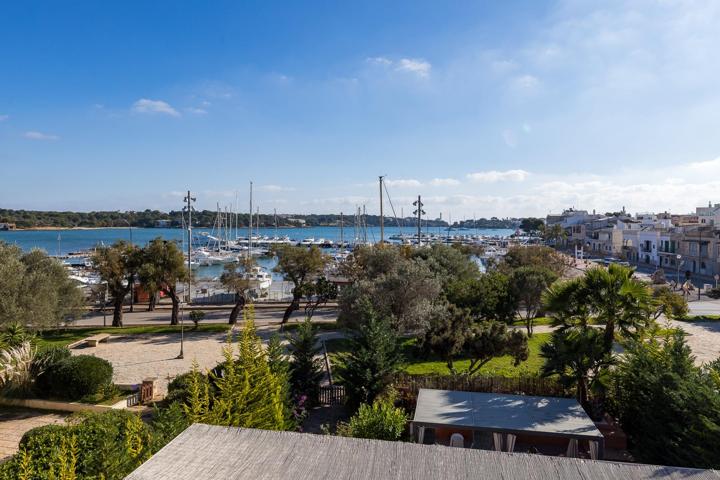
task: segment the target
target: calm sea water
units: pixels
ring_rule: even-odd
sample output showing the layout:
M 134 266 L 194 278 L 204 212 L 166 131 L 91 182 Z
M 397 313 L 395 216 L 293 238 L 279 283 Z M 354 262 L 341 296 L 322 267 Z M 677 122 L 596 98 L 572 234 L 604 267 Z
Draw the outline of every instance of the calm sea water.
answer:
M 118 240 L 130 241 L 131 229 L 107 229 L 79 230 L 0 231 L 0 240 L 17 245 L 25 251 L 38 247 L 52 255 L 62 255 L 72 252 L 90 249 L 100 244 L 110 245 Z M 260 228 L 260 236 L 287 236 L 296 241 L 306 238 L 324 239 L 334 241 L 340 241 L 340 227 L 310 227 L 306 228 Z M 158 236 L 168 240 L 183 240 L 186 231 L 180 229 L 164 228 L 132 228 L 132 239 L 135 244 L 144 245 Z M 455 234 L 497 236 L 509 236 L 514 230 L 504 229 L 470 229 L 466 230 L 451 231 Z M 386 238 L 399 233 L 412 234 L 413 230 L 409 228 L 385 227 Z M 378 241 L 380 236 L 379 227 L 368 227 L 367 232 L 368 241 Z M 344 241 L 352 241 L 354 233 L 352 228 L 344 228 Z M 444 234 L 447 230 L 431 227 L 427 232 Z M 210 229 L 193 229 L 194 234 L 210 231 Z M 237 233 L 241 236 L 246 236 L 247 230 L 242 229 Z
M 36 248 L 42 249 L 52 255 L 64 255 L 68 253 L 91 249 L 100 244 L 109 245 L 119 240 L 130 241 L 131 229 L 110 229 L 76 230 L 0 231 L 0 241 L 17 245 L 26 251 Z M 307 238 L 323 239 L 340 242 L 341 234 L 339 227 L 310 227 L 306 228 L 260 228 L 260 236 L 288 236 L 291 240 L 298 241 Z M 169 228 L 132 228 L 132 242 L 143 246 L 158 236 L 168 240 L 182 240 L 186 234 L 185 230 Z M 515 231 L 507 229 L 471 229 L 454 231 L 451 234 L 497 236 L 509 236 Z M 200 267 L 197 272 L 200 278 L 213 278 L 221 275 L 223 267 L 217 266 Z M 412 234 L 413 230 L 409 228 L 385 227 L 386 238 L 398 234 Z M 377 241 L 380 237 L 379 227 L 367 227 L 367 241 Z M 258 263 L 265 268 L 272 269 L 276 262 L 271 258 L 259 258 Z M 352 242 L 354 235 L 353 228 L 344 228 L 343 237 L 346 242 Z M 446 234 L 446 229 L 430 227 L 426 232 L 433 234 Z M 211 229 L 193 229 L 194 236 Z M 242 229 L 238 231 L 238 236 L 246 236 L 248 230 Z

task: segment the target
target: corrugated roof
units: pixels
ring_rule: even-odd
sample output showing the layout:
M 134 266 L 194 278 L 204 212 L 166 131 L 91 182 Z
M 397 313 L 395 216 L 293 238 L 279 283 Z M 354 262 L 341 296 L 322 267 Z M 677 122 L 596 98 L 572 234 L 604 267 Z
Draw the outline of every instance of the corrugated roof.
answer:
M 417 424 L 440 426 L 444 425 L 499 432 L 517 433 L 521 432 L 557 436 L 592 439 L 602 438 L 602 434 L 578 402 L 573 399 L 553 397 L 544 397 L 427 389 L 420 389 L 413 422 Z
M 597 480 L 612 479 L 649 479 L 720 480 L 719 472 L 655 466 L 614 463 L 526 454 L 517 454 L 407 443 L 357 439 L 331 436 L 223 427 L 194 424 L 129 476 L 128 480 L 268 480 L 283 479 L 306 480 L 401 480 L 474 479 L 501 480 L 528 479 L 532 480 L 565 479 Z

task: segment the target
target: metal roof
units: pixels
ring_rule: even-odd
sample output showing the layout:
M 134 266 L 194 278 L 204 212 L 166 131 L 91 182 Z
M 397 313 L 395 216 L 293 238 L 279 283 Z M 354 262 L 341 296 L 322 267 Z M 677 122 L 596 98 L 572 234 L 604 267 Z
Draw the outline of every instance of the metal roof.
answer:
M 420 389 L 413 421 L 415 425 L 461 427 L 471 429 L 511 433 L 523 433 L 597 440 L 602 438 L 602 434 L 578 402 L 574 399 L 457 391 L 426 389 Z
M 472 479 L 496 480 L 525 479 L 536 480 L 559 479 L 601 480 L 612 479 L 649 479 L 720 480 L 720 473 L 715 471 L 596 461 L 526 454 L 509 453 L 397 442 L 366 440 L 332 436 L 223 427 L 196 424 L 191 426 L 125 479 L 132 480 L 273 480 L 277 479 L 310 480 L 401 480 Z

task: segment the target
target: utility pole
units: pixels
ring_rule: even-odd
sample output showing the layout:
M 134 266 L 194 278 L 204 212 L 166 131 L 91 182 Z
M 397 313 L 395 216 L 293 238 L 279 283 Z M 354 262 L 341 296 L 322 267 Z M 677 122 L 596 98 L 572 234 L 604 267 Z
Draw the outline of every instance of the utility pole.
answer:
M 421 197 L 419 194 L 417 201 L 413 202 L 413 206 L 417 209 L 413 212 L 417 217 L 417 236 L 418 246 L 421 246 L 421 242 L 422 216 L 426 212 L 422 210 L 423 204 L 421 201 Z
M 383 206 L 383 176 L 379 176 L 379 183 L 380 205 L 380 245 L 384 244 L 384 229 Z

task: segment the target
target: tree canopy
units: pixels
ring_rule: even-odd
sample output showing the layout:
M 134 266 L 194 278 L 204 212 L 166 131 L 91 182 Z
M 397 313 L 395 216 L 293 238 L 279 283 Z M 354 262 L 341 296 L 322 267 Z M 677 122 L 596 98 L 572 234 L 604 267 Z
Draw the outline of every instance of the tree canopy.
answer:
M 61 262 L 50 257 L 39 249 L 24 253 L 19 248 L 0 241 L 0 328 L 17 323 L 39 330 L 56 327 L 65 322 L 72 321 L 81 314 L 84 301 L 83 295 L 77 287 L 77 282 L 71 279 Z

